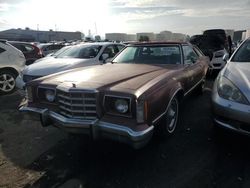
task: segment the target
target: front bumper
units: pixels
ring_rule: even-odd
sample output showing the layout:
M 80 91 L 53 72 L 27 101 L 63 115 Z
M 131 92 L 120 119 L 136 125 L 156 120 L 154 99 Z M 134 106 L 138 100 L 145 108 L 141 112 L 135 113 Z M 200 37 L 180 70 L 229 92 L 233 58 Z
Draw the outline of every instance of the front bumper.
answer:
M 51 124 L 68 132 L 73 133 L 81 133 L 90 135 L 94 138 L 92 139 L 107 138 L 128 144 L 136 149 L 140 148 L 146 145 L 150 140 L 153 134 L 154 126 L 150 126 L 146 129 L 142 131 L 135 131 L 127 127 L 102 121 L 97 119 L 95 120 L 90 120 L 70 119 L 63 116 L 47 109 L 43 109 L 23 106 L 18 111 L 25 112 L 29 112 L 33 117 L 38 115 L 38 117 L 40 116 L 41 123 L 45 126 Z
M 250 135 L 250 106 L 234 102 L 224 99 L 219 96 L 216 88 L 216 84 L 214 85 L 212 96 L 212 110 L 214 117 L 214 121 L 220 126 L 227 129 L 246 135 Z
M 20 75 L 18 75 L 16 79 L 16 87 L 21 90 L 24 90 L 25 84 L 25 83 Z

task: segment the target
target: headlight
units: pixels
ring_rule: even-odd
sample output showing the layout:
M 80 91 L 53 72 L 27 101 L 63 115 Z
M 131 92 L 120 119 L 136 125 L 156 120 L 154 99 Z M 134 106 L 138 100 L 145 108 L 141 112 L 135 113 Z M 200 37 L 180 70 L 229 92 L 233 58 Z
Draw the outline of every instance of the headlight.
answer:
M 50 103 L 54 102 L 56 97 L 56 93 L 55 89 L 51 88 L 43 87 L 38 87 L 37 96 L 38 94 L 38 99 L 42 102 L 50 102 Z
M 126 100 L 122 99 L 117 99 L 115 102 L 115 107 L 116 111 L 123 114 L 128 112 L 129 106 L 128 102 Z
M 223 98 L 231 101 L 240 103 L 245 104 L 249 104 L 248 100 L 245 97 L 242 93 L 231 81 L 226 78 L 222 76 L 218 79 L 217 88 L 219 96 Z
M 128 97 L 119 97 L 106 95 L 104 101 L 104 103 L 105 111 L 110 114 L 114 115 L 118 115 L 130 117 L 131 115 L 131 99 Z
M 47 90 L 45 91 L 45 95 L 46 99 L 50 102 L 53 102 L 55 99 L 55 94 L 54 90 Z

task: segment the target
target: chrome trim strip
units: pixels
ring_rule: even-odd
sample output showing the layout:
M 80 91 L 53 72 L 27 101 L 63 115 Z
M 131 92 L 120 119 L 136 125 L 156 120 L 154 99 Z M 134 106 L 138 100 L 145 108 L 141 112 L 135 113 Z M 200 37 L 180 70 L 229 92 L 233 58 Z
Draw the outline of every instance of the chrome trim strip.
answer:
M 219 120 L 215 118 L 214 117 L 214 121 L 220 126 L 224 128 L 226 128 L 233 131 L 243 134 L 250 135 L 250 132 L 246 131 L 242 129 L 237 129 L 229 124 L 222 122 Z
M 193 86 L 190 90 L 185 93 L 184 92 L 184 96 L 185 96 L 191 92 L 193 90 L 203 81 L 204 81 L 204 78 L 202 78 L 198 83 Z
M 167 111 L 169 107 L 170 103 L 172 100 L 176 95 L 180 90 L 181 92 L 181 88 L 180 88 L 176 90 L 169 101 L 169 102 L 165 111 L 152 121 L 153 126 L 158 120 L 162 118 L 162 116 L 164 116 Z
M 19 111 L 24 112 L 32 112 L 41 114 L 47 111 L 49 109 L 42 109 L 30 107 L 22 106 L 23 107 L 19 108 Z
M 129 136 L 133 141 L 137 141 L 138 140 L 145 135 L 148 134 L 153 131 L 154 127 L 155 126 L 151 126 L 146 129 L 147 130 L 139 131 L 134 131 L 131 129 L 127 127 L 122 126 L 115 124 L 105 122 L 101 121 L 100 121 L 97 126 L 99 126 L 97 127 L 106 131 L 116 133 L 118 132 L 124 135 L 125 136 Z
M 69 87 L 68 85 L 66 86 L 60 85 L 55 88 L 58 90 L 64 92 L 73 92 L 78 93 L 78 92 L 82 93 L 80 92 L 91 93 L 98 93 L 99 91 L 95 89 L 91 89 L 77 88 Z M 71 85 L 73 83 L 72 81 Z

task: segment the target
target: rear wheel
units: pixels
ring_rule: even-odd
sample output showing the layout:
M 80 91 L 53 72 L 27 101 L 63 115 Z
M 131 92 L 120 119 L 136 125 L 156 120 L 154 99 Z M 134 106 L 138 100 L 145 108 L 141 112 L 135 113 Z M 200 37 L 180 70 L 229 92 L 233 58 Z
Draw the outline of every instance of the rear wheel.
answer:
M 5 71 L 0 71 L 0 94 L 8 94 L 13 92 L 15 88 L 16 84 L 15 78 L 16 80 L 16 74 L 15 74 L 12 72 L 7 70 Z

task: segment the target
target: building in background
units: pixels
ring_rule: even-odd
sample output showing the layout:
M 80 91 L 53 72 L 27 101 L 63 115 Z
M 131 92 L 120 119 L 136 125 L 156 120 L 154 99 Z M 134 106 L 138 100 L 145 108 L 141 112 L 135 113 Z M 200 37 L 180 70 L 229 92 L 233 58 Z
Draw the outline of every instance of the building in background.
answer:
M 163 31 L 158 34 L 156 34 L 156 40 L 159 41 L 168 41 L 172 39 L 172 32 L 170 31 Z
M 156 38 L 155 34 L 152 32 L 147 32 L 149 33 L 146 32 L 144 33 L 136 33 L 137 41 L 140 41 L 141 39 L 146 38 L 150 41 L 154 41 Z
M 186 41 L 187 39 L 187 35 L 180 33 L 172 33 L 172 35 L 171 40 L 174 41 Z
M 247 31 L 246 29 L 246 34 L 245 39 L 246 39 L 250 37 L 250 29 L 248 29 Z
M 35 42 L 33 41 L 40 42 L 59 41 L 79 40 L 81 40 L 84 35 L 80 32 L 73 32 L 55 31 L 51 30 L 47 31 L 44 31 L 32 30 L 28 28 L 24 29 L 11 29 L 3 31 L 0 32 L 0 38 L 3 39 L 15 41 L 20 41 Z
M 242 34 L 242 36 L 241 40 L 245 40 L 246 38 L 246 33 L 248 32 L 244 31 Z
M 226 35 L 231 37 L 231 38 L 233 42 L 234 34 L 234 30 L 230 29 L 226 29 L 228 30 L 225 30 Z
M 136 35 L 137 34 L 127 34 L 127 41 L 136 41 L 137 40 Z
M 243 32 L 247 31 L 245 30 L 238 30 L 240 31 L 236 31 L 234 32 L 233 41 L 236 42 L 243 40 L 242 39 Z
M 127 41 L 127 34 L 125 33 L 106 33 L 105 35 L 105 39 L 109 41 Z

